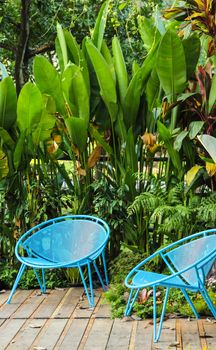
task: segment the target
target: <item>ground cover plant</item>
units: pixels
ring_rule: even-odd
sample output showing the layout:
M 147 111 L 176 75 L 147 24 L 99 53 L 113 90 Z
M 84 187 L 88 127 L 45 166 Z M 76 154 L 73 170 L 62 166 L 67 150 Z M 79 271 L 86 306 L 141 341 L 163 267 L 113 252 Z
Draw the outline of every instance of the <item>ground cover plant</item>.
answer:
M 215 196 L 216 185 L 215 124 L 216 117 L 215 32 L 214 21 L 209 22 L 209 18 L 215 18 L 215 1 L 184 1 L 160 13 L 159 8 L 148 1 L 146 7 L 140 7 L 131 1 L 117 3 L 109 0 L 97 3 L 88 1 L 88 9 L 97 10 L 96 22 L 91 17 L 87 23 L 81 22 L 82 31 L 78 29 L 79 10 L 84 8 L 72 2 L 64 23 L 64 9 L 57 11 L 55 1 L 49 11 L 54 22 L 46 22 L 47 39 L 53 42 L 43 50 L 33 50 L 23 45 L 27 74 L 21 73 L 23 80 L 15 74 L 15 83 L 12 75 L 14 55 L 5 60 L 5 50 L 1 60 L 7 65 L 1 65 L 0 103 L 0 256 L 3 281 L 10 280 L 14 270 L 14 247 L 19 236 L 33 225 L 43 220 L 68 213 L 96 214 L 107 221 L 111 229 L 111 236 L 107 257 L 110 262 L 121 252 L 134 252 L 138 260 L 143 254 L 149 254 L 164 245 L 202 229 L 216 227 Z M 116 272 L 111 269 L 114 286 L 107 294 L 111 301 L 113 289 L 125 290 L 115 279 Z M 28 43 L 42 48 L 48 41 L 39 40 L 31 34 Z M 6 32 L 11 18 L 4 18 L 4 44 L 8 47 Z M 68 280 L 78 282 L 76 272 L 70 270 L 67 274 Z M 61 277 L 50 276 L 50 286 L 59 285 Z M 38 10 L 39 3 L 33 2 L 28 9 L 28 14 Z M 23 286 L 35 285 L 31 278 L 27 276 Z M 31 18 L 29 24 L 32 34 L 35 24 Z M 48 5 L 43 5 L 42 13 L 46 13 Z M 16 21 L 18 17 L 18 8 L 14 8 Z M 70 21 L 69 13 L 74 20 L 73 26 Z M 123 311 L 122 298 L 119 305 Z M 12 4 L 6 1 L 8 9 Z M 126 27 L 122 23 L 126 17 Z M 40 15 L 37 21 L 41 26 Z

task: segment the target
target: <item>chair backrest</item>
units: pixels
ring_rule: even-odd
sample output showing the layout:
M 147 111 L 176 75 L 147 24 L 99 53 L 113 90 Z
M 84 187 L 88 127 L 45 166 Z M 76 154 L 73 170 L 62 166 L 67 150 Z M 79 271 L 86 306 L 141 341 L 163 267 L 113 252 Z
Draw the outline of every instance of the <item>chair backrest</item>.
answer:
M 211 268 L 213 264 L 216 257 L 216 235 L 215 233 L 211 235 L 207 235 L 202 237 L 181 245 L 167 253 L 166 254 L 171 263 L 177 271 L 185 269 L 193 264 L 197 264 L 199 276 L 202 282 L 204 282 L 204 280 Z M 198 285 L 198 280 L 196 271 L 195 267 L 183 273 L 182 276 L 189 284 L 194 285 Z M 200 259 L 202 261 L 199 263 Z
M 55 263 L 63 263 L 79 261 L 91 256 L 91 255 L 96 253 L 101 249 L 103 249 L 108 239 L 109 233 L 108 226 L 100 219 L 87 216 L 85 217 L 75 216 L 67 217 L 69 216 L 51 220 L 38 227 L 36 225 L 34 232 L 31 236 L 27 236 L 26 240 L 22 242 L 22 245 L 26 250 L 34 255 L 39 256 Z

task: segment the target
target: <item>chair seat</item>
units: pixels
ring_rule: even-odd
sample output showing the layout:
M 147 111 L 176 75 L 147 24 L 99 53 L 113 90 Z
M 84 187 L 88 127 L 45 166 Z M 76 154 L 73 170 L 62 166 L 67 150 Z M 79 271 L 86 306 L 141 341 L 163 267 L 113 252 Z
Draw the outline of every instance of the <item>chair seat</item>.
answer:
M 171 286 L 177 286 L 187 288 L 193 288 L 194 290 L 194 286 L 192 287 L 188 285 L 177 276 L 175 277 L 171 277 L 168 281 L 160 283 L 160 280 L 164 278 L 168 277 L 171 275 L 160 274 L 158 273 L 145 271 L 139 270 L 134 277 L 133 276 L 132 282 L 134 286 L 138 285 L 142 285 L 145 286 L 145 284 L 154 283 L 154 282 L 159 281 L 156 285 Z

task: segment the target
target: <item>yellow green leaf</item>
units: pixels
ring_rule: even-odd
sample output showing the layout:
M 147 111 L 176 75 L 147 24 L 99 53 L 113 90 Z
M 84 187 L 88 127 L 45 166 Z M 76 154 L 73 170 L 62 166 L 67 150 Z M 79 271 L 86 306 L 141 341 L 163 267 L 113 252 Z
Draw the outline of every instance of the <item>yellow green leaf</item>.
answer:
M 198 172 L 202 167 L 203 166 L 196 165 L 192 167 L 186 174 L 185 179 L 188 186 L 191 184 Z

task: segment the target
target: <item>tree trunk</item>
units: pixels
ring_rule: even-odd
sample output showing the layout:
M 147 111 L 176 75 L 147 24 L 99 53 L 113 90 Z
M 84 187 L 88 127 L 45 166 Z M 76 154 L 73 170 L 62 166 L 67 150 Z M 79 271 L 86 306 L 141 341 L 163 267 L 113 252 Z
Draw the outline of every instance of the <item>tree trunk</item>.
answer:
M 26 54 L 28 47 L 28 43 L 30 30 L 29 26 L 30 6 L 31 0 L 21 0 L 21 18 L 20 31 L 17 48 L 16 54 L 15 69 L 15 74 L 16 84 L 17 96 L 25 82 L 24 71 L 24 62 Z

